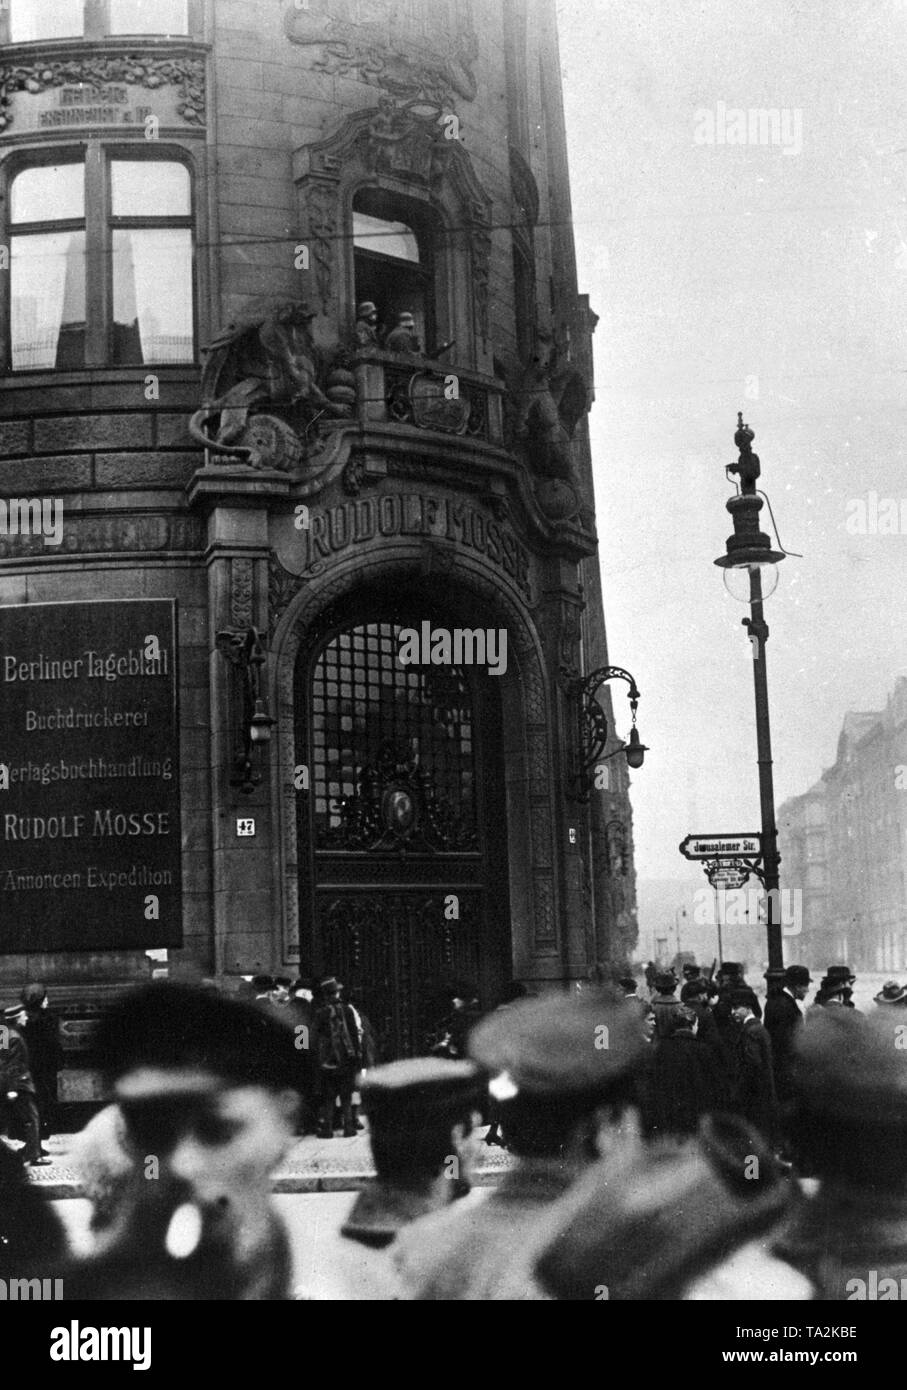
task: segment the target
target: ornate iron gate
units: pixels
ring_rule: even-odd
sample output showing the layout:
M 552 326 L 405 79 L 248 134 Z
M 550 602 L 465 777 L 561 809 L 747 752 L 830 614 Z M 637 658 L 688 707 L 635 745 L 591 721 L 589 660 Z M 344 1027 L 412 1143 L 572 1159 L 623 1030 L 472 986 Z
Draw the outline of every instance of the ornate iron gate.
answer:
M 310 792 L 300 800 L 300 845 L 303 967 L 338 975 L 373 1023 L 383 1060 L 427 1050 L 450 1009 L 450 986 L 465 978 L 477 986 L 483 1006 L 491 1005 L 510 968 L 510 950 L 500 704 L 496 681 L 482 668 L 399 664 L 399 630 L 426 620 L 425 608 L 412 618 L 394 602 L 371 605 L 367 616 L 325 615 L 301 656 L 296 671 L 297 759 L 310 767 Z

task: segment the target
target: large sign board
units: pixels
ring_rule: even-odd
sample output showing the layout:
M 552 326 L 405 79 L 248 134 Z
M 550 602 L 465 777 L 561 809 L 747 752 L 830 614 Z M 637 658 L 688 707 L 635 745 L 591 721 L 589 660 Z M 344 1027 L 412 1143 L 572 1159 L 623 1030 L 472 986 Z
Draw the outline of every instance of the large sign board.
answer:
M 179 946 L 182 941 L 181 860 L 176 604 L 170 599 L 38 604 L 0 607 L 0 954 Z

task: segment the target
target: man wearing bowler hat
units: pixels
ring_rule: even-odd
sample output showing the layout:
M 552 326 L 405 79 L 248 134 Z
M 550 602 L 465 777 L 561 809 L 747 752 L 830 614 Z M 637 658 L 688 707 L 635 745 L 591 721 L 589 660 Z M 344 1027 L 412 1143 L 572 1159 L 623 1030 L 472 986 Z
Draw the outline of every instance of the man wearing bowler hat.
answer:
M 312 1253 L 312 1275 L 296 1289 L 297 1298 L 313 1300 L 389 1300 L 407 1297 L 390 1256 L 398 1234 L 416 1220 L 451 1203 L 457 1194 L 458 1182 L 466 1179 L 467 1153 L 475 1111 L 481 1108 L 486 1082 L 481 1070 L 471 1061 L 423 1057 L 390 1063 L 370 1071 L 361 1086 L 362 1103 L 369 1120 L 369 1138 L 377 1176 L 356 1198 L 339 1231 L 322 1238 L 316 1233 L 316 1245 Z
M 635 1071 L 646 1049 L 637 1012 L 592 990 L 571 996 L 557 992 L 489 1014 L 475 1029 L 469 1040 L 470 1055 L 491 1078 L 489 1089 L 498 1104 L 498 1118 L 507 1146 L 519 1159 L 490 1197 L 473 1207 L 460 1202 L 409 1226 L 396 1240 L 394 1259 L 413 1300 L 474 1301 L 546 1300 L 533 1271 L 536 1255 L 546 1239 L 546 1225 L 553 1203 L 615 1137 L 616 1128 L 635 1101 Z M 633 1112 L 632 1125 L 638 1128 L 638 1116 Z
M 853 987 L 856 981 L 856 976 L 850 971 L 849 966 L 837 964 L 828 967 L 823 982 L 822 982 L 828 992 L 842 990 L 841 1001 L 843 1006 L 855 1011 L 855 1007 L 852 1002 Z

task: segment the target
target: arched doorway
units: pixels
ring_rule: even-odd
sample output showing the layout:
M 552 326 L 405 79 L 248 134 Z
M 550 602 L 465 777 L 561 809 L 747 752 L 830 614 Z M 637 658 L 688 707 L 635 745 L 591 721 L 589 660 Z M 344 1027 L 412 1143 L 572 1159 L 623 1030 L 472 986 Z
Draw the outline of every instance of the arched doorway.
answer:
M 475 983 L 483 1006 L 491 1006 L 511 971 L 507 851 L 499 678 L 476 666 L 404 666 L 398 661 L 400 630 L 430 621 L 434 628 L 458 625 L 442 605 L 409 605 L 387 594 L 353 595 L 319 617 L 300 648 L 294 675 L 296 759 L 310 768 L 310 791 L 297 804 L 301 968 L 337 974 L 373 1022 L 383 1060 L 427 1051 L 450 1007 L 450 986 L 461 979 Z

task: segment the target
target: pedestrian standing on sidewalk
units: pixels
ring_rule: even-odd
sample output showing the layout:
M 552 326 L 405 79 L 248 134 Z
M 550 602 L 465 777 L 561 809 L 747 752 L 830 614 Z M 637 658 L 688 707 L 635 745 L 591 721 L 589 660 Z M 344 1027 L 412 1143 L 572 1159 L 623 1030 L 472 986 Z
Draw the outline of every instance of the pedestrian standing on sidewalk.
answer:
M 764 1025 L 771 1039 L 773 1068 L 782 1140 L 786 1149 L 789 1123 L 794 1103 L 791 1071 L 797 1038 L 805 1018 L 801 1007 L 812 983 L 809 969 L 801 964 L 792 964 L 784 972 L 782 989 L 766 998 Z
M 35 1083 L 41 1138 L 47 1138 L 54 1130 L 56 1124 L 58 1075 L 64 1060 L 59 1034 L 59 1020 L 50 1010 L 46 987 L 41 983 L 35 982 L 25 986 L 21 997 L 27 1013 L 27 1019 L 23 1033 L 29 1055 L 32 1075 Z
M 322 1002 L 316 1012 L 316 1053 L 319 1076 L 319 1113 L 318 1136 L 325 1139 L 334 1137 L 334 1103 L 339 1099 L 344 1138 L 355 1137 L 356 1131 L 352 1108 L 352 1099 L 357 1074 L 361 1067 L 361 1059 L 356 1018 L 351 1007 L 342 1001 L 342 986 L 334 976 L 321 979 L 319 986 Z
M 656 1024 L 655 1038 L 657 1046 L 669 1034 L 671 1021 L 680 1007 L 676 994 L 678 982 L 673 972 L 660 972 L 655 979 L 655 991 L 651 1003 L 655 1014 Z
M 725 1080 L 712 1051 L 699 1037 L 699 1019 L 691 1007 L 681 1004 L 668 1021 L 666 1034 L 652 1052 L 644 1076 L 642 1115 L 644 1132 L 652 1137 L 685 1138 L 696 1133 L 702 1117 L 722 1109 L 724 1104 Z
M 747 987 L 731 990 L 729 1000 L 732 1014 L 737 1030 L 737 1111 L 758 1130 L 769 1145 L 776 1143 L 778 1127 L 777 1104 L 773 1069 L 771 1040 L 766 1028 L 756 1019 L 752 1006 L 752 991 Z
M 5 1007 L 0 1032 L 0 1097 L 8 1117 L 20 1125 L 25 1137 L 24 1161 L 30 1166 L 48 1166 L 52 1160 L 42 1154 L 40 1140 L 40 1122 L 36 1096 L 36 1086 L 31 1070 L 28 1049 L 23 1036 L 28 1014 L 22 1003 Z

